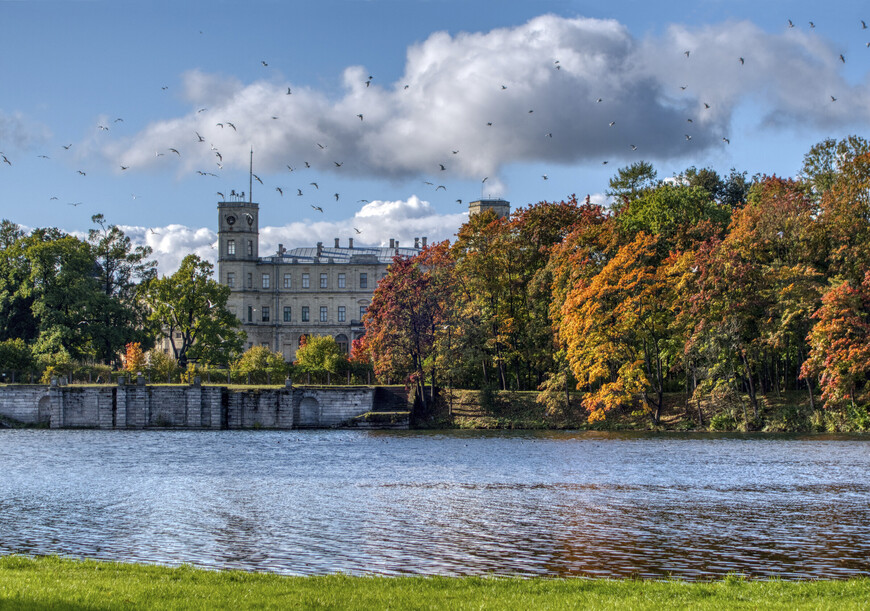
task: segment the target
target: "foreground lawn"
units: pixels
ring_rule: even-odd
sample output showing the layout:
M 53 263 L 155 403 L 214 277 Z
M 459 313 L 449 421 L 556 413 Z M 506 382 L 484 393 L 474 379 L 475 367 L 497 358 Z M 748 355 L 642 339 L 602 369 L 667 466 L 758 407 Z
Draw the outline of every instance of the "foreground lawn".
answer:
M 870 578 L 841 581 L 811 581 L 799 582 L 726 580 L 706 583 L 689 583 L 674 581 L 620 581 L 614 580 L 410 577 L 353 577 L 342 575 L 306 577 L 287 577 L 231 571 L 213 572 L 184 567 L 176 568 L 103 562 L 66 560 L 53 557 L 33 559 L 19 556 L 0 557 L 0 609 L 246 609 L 250 608 L 303 609 L 671 609 L 867 609 L 870 604 Z

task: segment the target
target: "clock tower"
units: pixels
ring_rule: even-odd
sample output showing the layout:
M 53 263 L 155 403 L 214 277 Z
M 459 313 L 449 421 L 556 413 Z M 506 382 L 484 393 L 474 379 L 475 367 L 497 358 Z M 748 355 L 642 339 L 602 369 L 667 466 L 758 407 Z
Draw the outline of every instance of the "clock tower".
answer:
M 240 288 L 248 272 L 253 272 L 259 256 L 258 247 L 258 217 L 259 207 L 257 203 L 245 201 L 244 194 L 237 194 L 233 191 L 227 201 L 218 202 L 218 273 L 219 281 L 234 288 Z M 229 281 L 226 274 L 232 274 Z

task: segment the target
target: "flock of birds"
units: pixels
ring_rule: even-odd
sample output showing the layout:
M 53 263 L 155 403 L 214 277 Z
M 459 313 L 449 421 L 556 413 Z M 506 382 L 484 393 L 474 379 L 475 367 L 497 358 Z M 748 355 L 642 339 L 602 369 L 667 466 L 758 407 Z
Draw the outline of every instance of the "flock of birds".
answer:
M 193 131 L 188 144 L 195 146 L 208 146 L 214 159 L 214 170 L 196 169 L 197 176 L 207 178 L 218 178 L 223 167 L 224 155 L 218 147 L 197 131 Z M 288 188 L 280 184 L 272 187 L 281 198 L 295 190 L 295 197 L 306 197 L 305 193 L 310 192 L 309 187 L 313 187 L 316 197 L 320 196 L 321 189 L 318 181 L 310 181 L 305 184 Z M 345 161 L 330 158 L 327 144 L 316 142 L 311 155 L 321 155 L 317 167 L 327 166 L 335 171 L 340 171 Z M 313 157 L 297 165 L 285 164 L 289 174 L 295 178 L 314 166 Z M 176 144 L 154 152 L 156 157 L 173 156 L 179 160 L 186 145 Z M 216 128 L 236 135 L 239 131 L 235 122 L 223 119 L 214 123 Z M 422 184 L 433 188 L 433 192 L 448 191 L 447 186 L 440 181 L 424 180 Z M 447 172 L 451 162 L 445 161 L 437 164 L 436 173 Z M 309 207 L 315 212 L 324 213 L 324 206 L 308 202 Z M 11 167 L 13 163 L 6 154 L 0 151 L 1 162 Z M 120 172 L 131 170 L 131 164 L 119 161 Z M 97 129 L 102 132 L 110 132 L 111 125 L 98 124 Z M 229 196 L 244 199 L 245 193 L 231 190 Z M 752 59 L 741 56 L 734 59 L 742 66 Z M 700 112 L 711 110 L 711 105 L 707 102 L 701 102 Z M 558 59 L 552 63 L 552 69 L 559 71 L 563 67 Z M 252 172 L 250 177 L 265 187 L 264 181 Z M 691 59 L 692 50 L 688 49 L 682 52 L 687 61 Z M 354 115 L 362 123 L 366 122 L 364 112 Z M 80 207 L 83 201 L 67 202 L 67 206 Z M 692 135 L 688 129 L 684 136 L 686 142 L 692 142 Z M 339 192 L 333 192 L 332 197 L 336 203 L 342 198 Z M 60 147 L 68 152 L 74 146 L 71 142 Z M 453 148 L 447 156 L 457 156 L 461 151 Z M 83 169 L 76 169 L 77 174 L 86 178 L 87 172 Z M 364 87 L 370 87 L 374 77 L 369 75 Z M 547 131 L 542 135 L 551 140 L 554 136 L 552 131 Z M 726 134 L 720 138 L 726 145 L 731 143 Z M 494 128 L 493 121 L 486 121 L 485 129 Z M 481 184 L 482 192 L 489 177 L 482 177 Z M 627 144 L 631 151 L 638 151 L 637 144 Z M 208 112 L 208 108 L 198 108 L 196 115 Z M 696 118 L 686 117 L 687 125 L 691 126 Z M 615 119 L 608 122 L 608 127 L 612 128 L 618 124 Z M 790 19 L 786 21 L 788 29 L 796 27 Z M 837 96 L 829 94 L 831 104 L 837 102 Z M 227 199 L 223 191 L 215 192 L 223 200 Z M 500 84 L 501 91 L 509 90 L 508 84 Z M 859 26 L 865 30 L 869 28 L 862 19 Z M 847 58 L 841 53 L 838 59 L 845 64 Z M 123 123 L 124 119 L 119 117 L 114 120 L 113 124 Z M 594 103 L 601 104 L 606 102 L 599 96 Z M 293 95 L 292 89 L 287 86 L 286 96 Z M 690 86 L 681 84 L 680 91 L 686 91 Z M 263 67 L 269 67 L 268 61 L 260 60 Z M 40 159 L 50 159 L 49 155 L 39 154 Z M 368 199 L 358 199 L 358 203 L 369 203 Z M 810 20 L 809 27 L 814 30 L 816 24 Z M 609 159 L 601 160 L 601 165 L 608 165 Z M 549 179 L 548 173 L 541 176 L 544 181 Z M 528 115 L 534 114 L 534 109 L 528 109 Z M 456 203 L 462 205 L 463 199 L 456 199 Z M 152 227 L 150 233 L 160 235 Z M 162 91 L 168 90 L 169 86 L 161 86 Z M 271 120 L 278 120 L 279 116 L 271 116 Z M 51 196 L 50 200 L 58 200 L 58 196 Z M 357 235 L 362 232 L 355 227 Z M 138 197 L 132 193 L 133 200 Z

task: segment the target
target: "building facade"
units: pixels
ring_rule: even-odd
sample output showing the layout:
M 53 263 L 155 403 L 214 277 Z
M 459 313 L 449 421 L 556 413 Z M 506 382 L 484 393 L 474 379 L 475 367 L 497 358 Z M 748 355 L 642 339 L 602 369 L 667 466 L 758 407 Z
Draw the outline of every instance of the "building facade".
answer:
M 231 289 L 228 307 L 239 319 L 247 336 L 247 347 L 262 345 L 281 353 L 287 361 L 292 361 L 303 336 L 333 336 L 344 351 L 348 352 L 353 341 L 364 334 L 362 319 L 370 303 L 377 282 L 385 275 L 394 255 L 415 256 L 426 244 L 426 238 L 416 239 L 414 247 L 402 247 L 393 239 L 389 247 L 354 247 L 352 237 L 342 247 L 337 237 L 333 247 L 316 246 L 286 249 L 280 244 L 276 253 L 260 257 L 258 240 L 259 204 L 239 200 L 218 202 L 218 281 Z

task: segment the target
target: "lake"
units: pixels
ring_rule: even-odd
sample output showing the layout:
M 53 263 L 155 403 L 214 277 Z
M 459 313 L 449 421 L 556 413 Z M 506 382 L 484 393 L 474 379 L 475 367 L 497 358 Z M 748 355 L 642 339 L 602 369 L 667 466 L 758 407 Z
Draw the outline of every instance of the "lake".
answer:
M 870 574 L 870 437 L 705 434 L 437 431 L 175 431 L 1 430 L 0 435 L 0 553 L 57 554 L 74 557 L 301 574 L 385 574 L 562 576 L 709 579 L 735 572 L 754 577 L 839 578 Z

